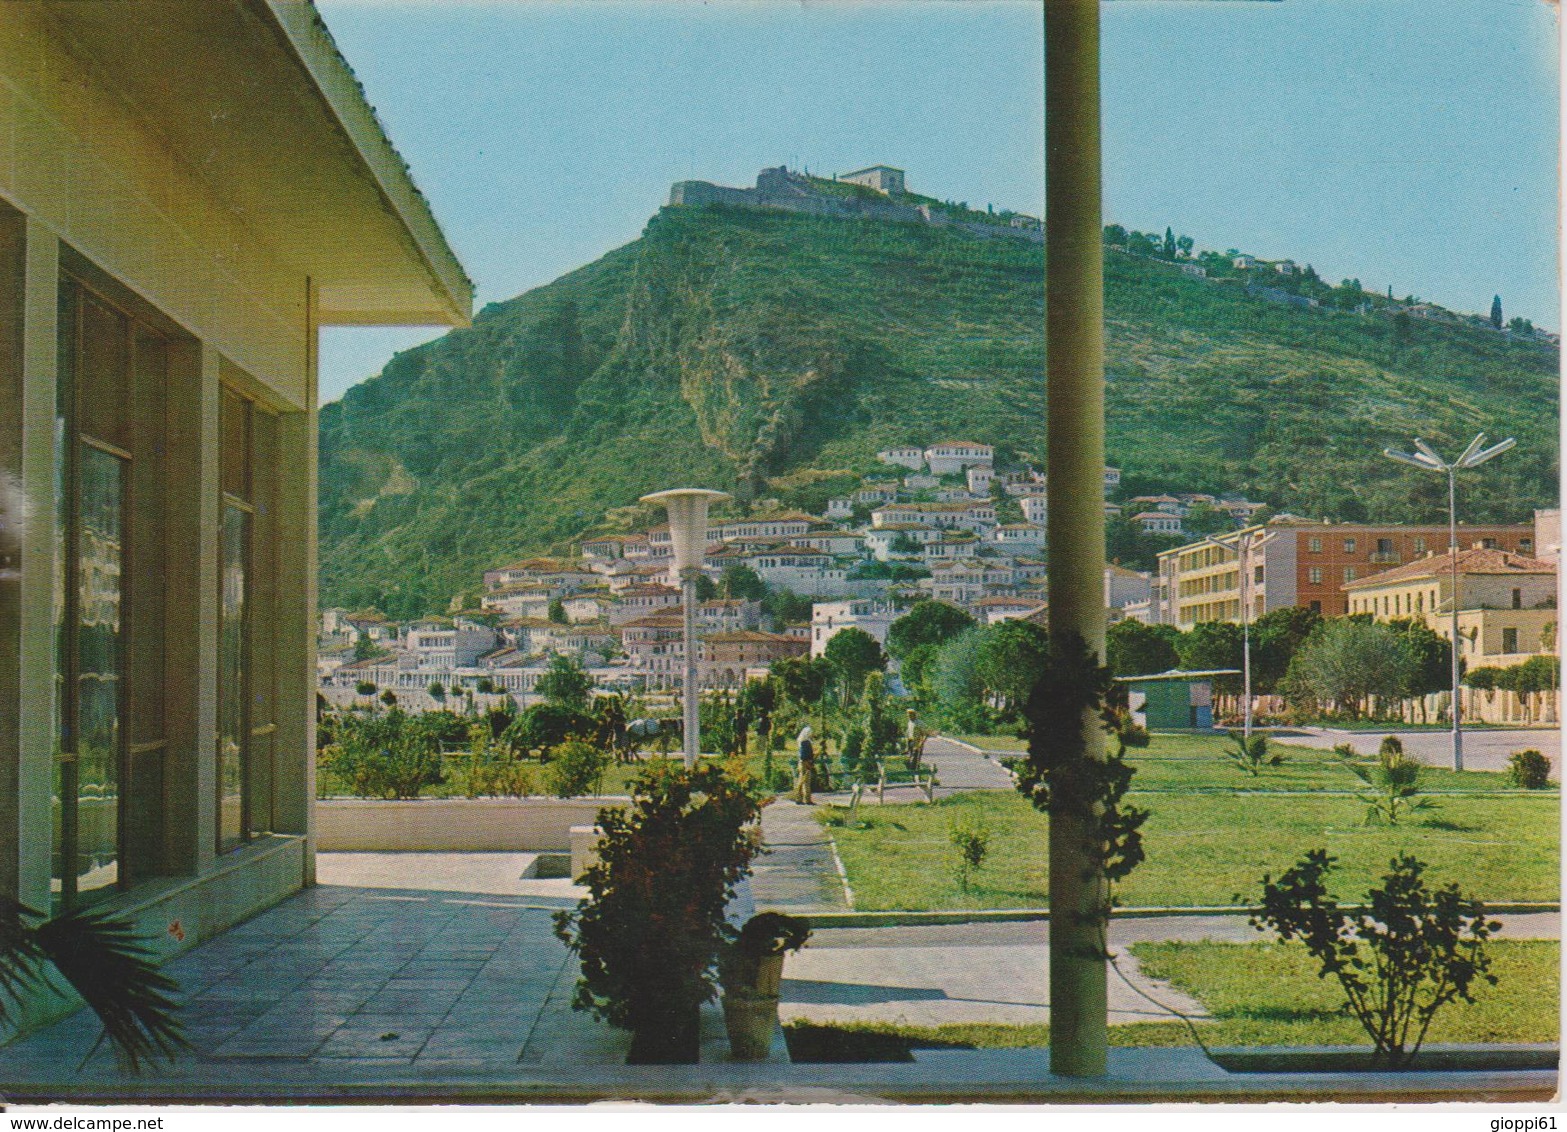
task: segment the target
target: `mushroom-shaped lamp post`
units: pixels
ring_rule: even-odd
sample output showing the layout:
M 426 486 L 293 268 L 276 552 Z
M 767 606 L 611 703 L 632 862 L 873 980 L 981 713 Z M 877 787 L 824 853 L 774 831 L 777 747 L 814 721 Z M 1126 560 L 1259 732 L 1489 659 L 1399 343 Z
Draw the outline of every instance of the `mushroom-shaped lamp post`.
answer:
M 684 760 L 687 768 L 695 766 L 699 755 L 698 670 L 696 627 L 697 580 L 701 573 L 706 549 L 708 509 L 710 505 L 731 498 L 725 493 L 710 489 L 682 488 L 653 493 L 642 497 L 641 502 L 663 505 L 668 512 L 675 571 L 681 583 L 684 614 L 684 670 L 683 693 L 684 721 Z

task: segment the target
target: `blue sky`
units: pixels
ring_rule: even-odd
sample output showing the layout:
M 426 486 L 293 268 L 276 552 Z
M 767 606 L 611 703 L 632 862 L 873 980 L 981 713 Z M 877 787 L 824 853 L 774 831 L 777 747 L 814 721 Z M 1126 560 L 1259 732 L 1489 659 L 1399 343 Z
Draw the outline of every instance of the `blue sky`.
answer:
M 750 185 L 759 167 L 784 163 L 827 175 L 881 162 L 907 169 L 910 189 L 948 199 L 1042 212 L 1041 5 L 1027 0 L 745 0 L 738 2 L 578 0 L 318 0 L 321 11 L 474 280 L 481 306 L 544 283 L 636 237 L 677 179 Z M 1536 0 L 1282 0 L 1267 4 L 1125 0 L 1104 5 L 1105 218 L 1133 227 L 1190 234 L 1200 246 L 1313 263 L 1324 277 L 1483 312 L 1500 292 L 1506 313 L 1559 327 L 1556 262 L 1558 108 L 1556 7 Z M 377 372 L 394 351 L 439 334 L 439 330 L 327 330 L 322 349 L 322 400 Z

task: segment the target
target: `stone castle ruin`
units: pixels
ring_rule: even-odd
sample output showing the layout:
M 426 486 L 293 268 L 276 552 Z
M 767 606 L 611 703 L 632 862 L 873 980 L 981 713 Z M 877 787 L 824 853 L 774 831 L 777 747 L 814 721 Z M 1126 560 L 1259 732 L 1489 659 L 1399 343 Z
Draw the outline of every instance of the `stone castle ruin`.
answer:
M 671 207 L 713 205 L 798 212 L 828 217 L 931 224 L 957 229 L 981 238 L 1014 238 L 1043 244 L 1043 227 L 1037 219 L 1014 213 L 986 214 L 954 209 L 921 197 L 910 197 L 904 189 L 903 171 L 880 165 L 850 174 L 830 184 L 856 185 L 881 195 L 874 196 L 864 192 L 840 195 L 826 188 L 826 183 L 781 166 L 760 170 L 754 188 L 736 188 L 703 181 L 681 181 L 673 184 L 669 201 Z

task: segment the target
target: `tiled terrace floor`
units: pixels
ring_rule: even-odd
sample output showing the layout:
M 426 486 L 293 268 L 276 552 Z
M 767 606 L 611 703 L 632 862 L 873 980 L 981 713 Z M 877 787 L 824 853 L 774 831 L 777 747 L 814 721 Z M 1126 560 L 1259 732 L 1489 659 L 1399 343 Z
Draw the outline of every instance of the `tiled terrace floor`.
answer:
M 164 969 L 180 983 L 181 1017 L 193 1048 L 180 1062 L 264 1062 L 277 1069 L 309 1062 L 320 1073 L 362 1065 L 430 1071 L 514 1067 L 520 1061 L 622 1062 L 625 1037 L 568 1007 L 576 970 L 565 947 L 552 934 L 551 910 L 575 903 L 563 880 L 511 885 L 560 890 L 556 895 L 507 895 L 494 892 L 324 884 L 307 890 L 171 962 Z M 42 1059 L 86 1067 L 89 1074 L 113 1072 L 111 1051 L 91 1048 L 99 1035 L 95 1018 L 84 1011 L 7 1049 L 9 1065 Z M 482 881 L 465 889 L 503 887 Z M 517 865 L 515 876 L 527 858 L 508 855 Z

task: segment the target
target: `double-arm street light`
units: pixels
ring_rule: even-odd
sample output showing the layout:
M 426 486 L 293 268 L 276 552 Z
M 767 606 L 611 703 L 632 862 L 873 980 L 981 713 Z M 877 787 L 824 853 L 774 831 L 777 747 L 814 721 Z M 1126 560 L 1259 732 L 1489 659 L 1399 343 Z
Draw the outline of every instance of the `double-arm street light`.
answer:
M 1251 657 L 1249 638 L 1249 626 L 1252 615 L 1251 583 L 1255 567 L 1252 561 L 1252 555 L 1274 537 L 1274 533 L 1253 530 L 1242 533 L 1228 542 L 1211 535 L 1204 535 L 1205 541 L 1223 550 L 1237 554 L 1239 567 L 1239 583 L 1243 637 L 1243 736 L 1249 745 L 1252 729 Z
M 1455 771 L 1463 771 L 1460 695 L 1461 670 L 1459 624 L 1459 576 L 1456 519 L 1456 471 L 1476 467 L 1512 448 L 1516 442 L 1512 437 L 1486 448 L 1486 435 L 1480 432 L 1457 459 L 1447 462 L 1420 438 L 1414 440 L 1415 453 L 1405 453 L 1389 447 L 1384 450 L 1384 455 L 1391 459 L 1427 471 L 1443 472 L 1448 476 L 1449 548 L 1451 575 L 1451 635 L 1450 639 L 1451 671 L 1452 766 Z

